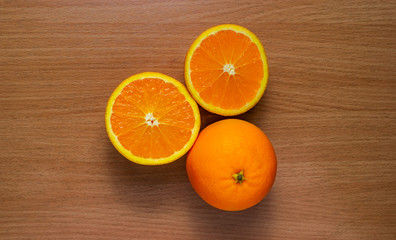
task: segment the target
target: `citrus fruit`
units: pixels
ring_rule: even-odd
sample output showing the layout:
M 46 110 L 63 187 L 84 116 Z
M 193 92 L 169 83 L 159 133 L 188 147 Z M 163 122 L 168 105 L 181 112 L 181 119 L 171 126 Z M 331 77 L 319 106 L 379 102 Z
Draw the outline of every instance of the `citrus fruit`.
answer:
M 198 107 L 195 101 L 192 99 L 187 90 L 180 82 L 170 77 L 159 73 L 147 72 L 134 75 L 124 81 L 115 89 L 108 102 L 106 110 L 105 119 L 106 127 L 109 138 L 117 150 L 128 159 L 136 163 L 147 165 L 156 165 L 168 163 L 177 159 L 187 152 L 193 144 L 198 134 L 200 126 L 200 116 Z
M 212 124 L 207 127 L 200 133 L 187 158 L 186 167 L 189 179 L 193 187 L 200 197 L 209 204 L 215 207 L 223 210 L 234 211 L 242 210 L 253 206 L 260 202 L 270 190 L 274 182 L 277 168 L 277 162 L 275 153 L 271 143 L 264 133 L 256 126 L 246 121 L 234 119 L 227 119 Z
M 185 78 L 187 87 L 194 98 L 202 107 L 211 112 L 221 115 L 228 116 L 237 115 L 245 112 L 252 108 L 261 98 L 266 88 L 268 76 L 268 69 L 266 57 L 263 47 L 258 38 L 246 28 L 236 25 L 226 24 L 213 27 L 205 31 L 194 41 L 187 54 L 185 64 Z

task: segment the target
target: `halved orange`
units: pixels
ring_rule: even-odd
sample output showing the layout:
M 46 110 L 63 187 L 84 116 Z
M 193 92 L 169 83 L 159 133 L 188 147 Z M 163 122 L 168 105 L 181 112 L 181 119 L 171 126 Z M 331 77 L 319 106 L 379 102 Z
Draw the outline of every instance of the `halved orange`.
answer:
M 202 107 L 211 112 L 221 115 L 228 116 L 237 115 L 245 112 L 252 108 L 261 98 L 266 88 L 268 76 L 268 66 L 264 49 L 258 38 L 249 30 L 240 26 L 228 24 L 213 27 L 205 31 L 194 41 L 187 54 L 185 64 L 185 78 L 187 87 L 194 98 Z
M 198 107 L 196 103 L 182 84 L 176 80 L 163 74 L 151 72 L 145 72 L 133 76 L 125 80 L 115 89 L 108 102 L 105 117 L 106 127 L 109 138 L 117 150 L 125 157 L 133 162 L 145 165 L 158 165 L 171 162 L 179 158 L 187 152 L 192 146 L 197 137 L 200 127 L 200 116 Z

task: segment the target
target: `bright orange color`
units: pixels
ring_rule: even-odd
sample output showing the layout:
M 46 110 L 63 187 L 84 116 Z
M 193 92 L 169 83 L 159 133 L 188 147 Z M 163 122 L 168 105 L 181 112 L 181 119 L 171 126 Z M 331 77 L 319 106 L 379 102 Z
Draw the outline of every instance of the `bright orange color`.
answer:
M 185 72 L 186 83 L 189 90 L 197 102 L 208 111 L 227 116 L 240 114 L 247 111 L 251 108 L 259 101 L 263 94 L 266 87 L 268 75 L 268 70 L 266 58 L 264 50 L 258 38 L 251 32 L 247 29 L 236 25 L 227 24 L 214 27 L 201 34 L 195 41 L 191 47 L 186 57 Z
M 188 154 L 186 165 L 188 176 L 193 187 L 203 200 L 215 207 L 223 210 L 234 211 L 242 210 L 253 206 L 260 202 L 267 194 L 270 190 L 274 182 L 277 168 L 277 162 L 274 150 L 269 140 L 263 132 L 256 126 L 246 121 L 234 119 L 228 119 L 211 124 L 200 133 L 194 145 Z M 243 178 L 241 175 L 238 182 L 238 176 L 243 170 Z
M 191 147 L 197 137 L 200 125 L 200 119 L 198 107 L 185 88 L 181 83 L 165 75 L 157 73 L 142 73 L 133 76 L 121 83 L 111 96 L 106 111 L 106 125 L 109 137 L 114 145 L 126 158 L 137 163 L 149 165 L 164 164 L 175 160 L 187 152 Z

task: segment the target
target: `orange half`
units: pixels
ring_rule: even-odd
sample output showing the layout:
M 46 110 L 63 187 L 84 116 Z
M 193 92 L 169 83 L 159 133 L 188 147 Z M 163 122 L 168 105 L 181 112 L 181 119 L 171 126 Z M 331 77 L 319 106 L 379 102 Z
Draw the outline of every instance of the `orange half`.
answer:
M 225 24 L 211 28 L 202 33 L 194 42 L 187 53 L 185 64 L 185 78 L 187 87 L 194 98 L 202 107 L 211 112 L 226 116 L 238 115 L 247 111 L 257 104 L 264 92 L 267 84 L 268 76 L 268 67 L 266 57 L 263 46 L 258 39 L 252 32 L 245 28 L 240 26 L 229 24 Z
M 136 163 L 147 165 L 158 165 L 171 162 L 179 158 L 187 152 L 192 146 L 197 137 L 200 126 L 200 116 L 198 107 L 195 101 L 192 99 L 187 90 L 180 82 L 170 77 L 159 73 L 147 72 L 135 75 L 125 80 L 115 89 L 108 102 L 105 117 L 106 127 L 108 135 L 112 143 L 119 152 L 128 159 Z

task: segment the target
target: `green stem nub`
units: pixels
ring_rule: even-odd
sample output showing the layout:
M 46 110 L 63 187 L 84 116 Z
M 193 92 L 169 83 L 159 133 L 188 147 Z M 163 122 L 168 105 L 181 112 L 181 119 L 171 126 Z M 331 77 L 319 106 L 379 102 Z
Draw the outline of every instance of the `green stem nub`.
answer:
M 243 184 L 242 183 L 245 179 L 244 175 L 243 174 L 243 170 L 239 171 L 241 172 L 232 175 L 233 179 L 234 177 L 235 183 Z

